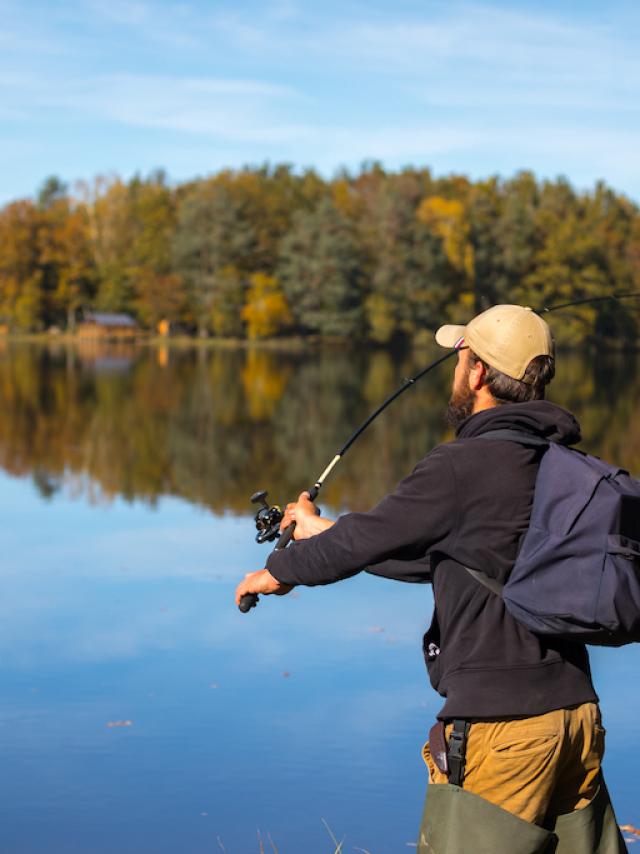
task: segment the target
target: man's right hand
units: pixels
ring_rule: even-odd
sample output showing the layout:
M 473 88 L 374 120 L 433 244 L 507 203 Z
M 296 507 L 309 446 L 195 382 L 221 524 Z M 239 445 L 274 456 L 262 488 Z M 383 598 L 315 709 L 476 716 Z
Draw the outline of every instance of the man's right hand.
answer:
M 294 522 L 296 526 L 293 534 L 295 540 L 307 539 L 325 530 L 333 525 L 334 521 L 317 516 L 317 509 L 309 497 L 309 493 L 305 491 L 300 494 L 297 502 L 288 504 L 285 509 L 284 515 L 280 525 L 281 532 Z

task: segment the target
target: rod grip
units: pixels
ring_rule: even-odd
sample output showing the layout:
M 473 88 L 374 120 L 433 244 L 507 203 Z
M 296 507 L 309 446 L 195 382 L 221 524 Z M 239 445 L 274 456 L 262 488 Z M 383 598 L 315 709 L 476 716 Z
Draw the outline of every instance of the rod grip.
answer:
M 257 605 L 258 601 L 258 594 L 248 593 L 241 597 L 239 605 L 239 609 L 242 613 L 246 613 Z
M 292 540 L 295 528 L 295 522 L 292 522 L 288 527 L 284 529 L 277 542 L 275 546 L 274 550 L 281 550 L 287 547 L 290 541 Z

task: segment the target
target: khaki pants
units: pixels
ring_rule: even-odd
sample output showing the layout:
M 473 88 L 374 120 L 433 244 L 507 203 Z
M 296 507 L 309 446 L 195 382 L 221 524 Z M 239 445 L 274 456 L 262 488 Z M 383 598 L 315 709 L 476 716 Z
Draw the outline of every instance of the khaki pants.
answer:
M 467 744 L 464 789 L 531 823 L 546 825 L 557 817 L 583 808 L 594 798 L 600 783 L 600 766 L 604 751 L 604 732 L 597 704 L 587 703 L 574 708 L 558 710 L 530 718 L 471 723 Z M 448 783 L 447 777 L 434 765 L 428 743 L 423 748 L 423 758 L 429 770 L 430 783 Z M 448 725 L 446 731 L 447 739 L 453 726 Z

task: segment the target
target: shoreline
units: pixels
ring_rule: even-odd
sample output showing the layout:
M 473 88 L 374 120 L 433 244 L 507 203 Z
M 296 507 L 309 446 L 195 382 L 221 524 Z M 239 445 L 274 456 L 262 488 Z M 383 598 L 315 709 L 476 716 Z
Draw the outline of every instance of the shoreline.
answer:
M 330 346 L 349 349 L 355 346 L 380 347 L 373 342 L 356 342 L 347 338 L 322 338 L 318 336 L 296 336 L 257 340 L 237 338 L 210 337 L 204 338 L 196 336 L 178 335 L 166 337 L 142 334 L 129 338 L 120 338 L 116 336 L 94 337 L 87 337 L 72 333 L 57 333 L 40 332 L 36 333 L 15 333 L 0 335 L 0 343 L 58 344 L 93 347 L 98 346 L 124 346 L 133 348 L 166 347 L 181 349 L 203 348 L 208 349 L 241 349 L 278 350 L 296 352 Z
M 113 347 L 148 348 L 246 350 L 298 353 L 333 348 L 348 350 L 358 348 L 373 351 L 419 351 L 440 350 L 434 342 L 423 338 L 417 341 L 410 340 L 381 344 L 374 341 L 340 337 L 304 336 L 293 336 L 255 340 L 239 338 L 213 337 L 203 338 L 189 335 L 161 336 L 144 333 L 130 338 L 108 337 L 87 337 L 72 333 L 56 332 L 0 334 L 0 346 L 5 343 L 58 344 L 89 348 L 99 346 Z M 592 339 L 578 344 L 557 345 L 558 352 L 600 352 L 610 354 L 632 354 L 640 352 L 640 339 L 634 344 L 617 344 L 613 341 Z

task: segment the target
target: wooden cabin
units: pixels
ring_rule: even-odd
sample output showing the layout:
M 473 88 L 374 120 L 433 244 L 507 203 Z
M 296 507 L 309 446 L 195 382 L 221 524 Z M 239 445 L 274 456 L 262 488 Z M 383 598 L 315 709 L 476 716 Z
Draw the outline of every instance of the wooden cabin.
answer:
M 77 332 L 78 337 L 85 339 L 112 340 L 134 340 L 140 333 L 140 328 L 132 317 L 123 313 L 112 313 L 84 311 L 82 320 L 78 323 Z

